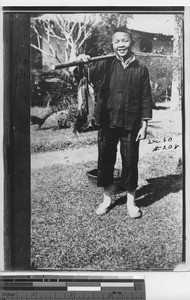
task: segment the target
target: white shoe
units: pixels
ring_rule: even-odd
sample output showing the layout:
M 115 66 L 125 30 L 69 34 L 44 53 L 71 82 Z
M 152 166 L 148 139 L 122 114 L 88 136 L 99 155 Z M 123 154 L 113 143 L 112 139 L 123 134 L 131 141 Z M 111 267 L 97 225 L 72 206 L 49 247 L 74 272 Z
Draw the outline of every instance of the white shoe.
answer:
M 102 215 L 106 214 L 109 210 L 109 207 L 111 206 L 105 206 L 104 202 L 103 204 L 102 202 L 97 209 L 96 212 L 97 215 Z
M 137 206 L 134 206 L 130 208 L 128 206 L 128 212 L 129 216 L 133 219 L 140 218 L 142 216 L 142 212 L 141 211 Z

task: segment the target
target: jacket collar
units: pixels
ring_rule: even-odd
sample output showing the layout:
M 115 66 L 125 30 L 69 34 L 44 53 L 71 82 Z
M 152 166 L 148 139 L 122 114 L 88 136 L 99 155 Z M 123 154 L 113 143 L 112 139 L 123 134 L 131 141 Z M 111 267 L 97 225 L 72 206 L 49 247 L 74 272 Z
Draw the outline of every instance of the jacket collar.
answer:
M 120 61 L 121 61 L 121 63 L 124 69 L 128 67 L 130 63 L 134 62 L 136 59 L 135 54 L 132 52 L 131 51 L 131 56 L 127 59 L 124 61 L 124 59 L 120 57 L 116 54 L 117 59 Z

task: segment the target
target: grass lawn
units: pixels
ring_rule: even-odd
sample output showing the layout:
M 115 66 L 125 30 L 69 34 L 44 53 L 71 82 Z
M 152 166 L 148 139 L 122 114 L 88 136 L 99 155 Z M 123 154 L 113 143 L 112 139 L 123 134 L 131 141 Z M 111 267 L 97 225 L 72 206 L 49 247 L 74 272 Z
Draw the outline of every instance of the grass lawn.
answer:
M 56 125 L 55 116 L 53 115 L 47 119 L 41 130 L 37 130 L 35 125 L 31 126 L 31 153 L 36 153 L 50 151 L 64 150 L 70 148 L 77 148 L 97 144 L 97 131 L 82 133 L 78 136 L 75 135 L 69 127 L 69 129 L 53 130 L 53 127 Z M 153 119 L 149 121 L 148 136 L 150 138 L 163 138 L 166 136 L 168 137 L 172 135 L 172 137 L 181 136 L 181 111 L 171 111 L 167 109 L 163 110 L 153 110 Z
M 101 200 L 101 189 L 90 187 L 85 172 L 96 167 L 96 161 L 88 161 L 84 163 L 66 164 L 58 164 L 32 170 L 31 190 L 32 204 L 32 260 L 37 268 L 41 269 L 88 270 L 149 270 L 172 269 L 182 261 L 182 177 L 181 170 L 176 166 L 182 150 L 178 148 L 165 151 L 151 151 L 148 155 L 144 155 L 139 162 L 139 186 L 137 192 L 137 205 L 141 208 L 143 215 L 141 219 L 133 220 L 127 215 L 126 204 L 126 197 L 119 196 L 115 199 L 109 212 L 104 217 L 97 216 L 94 212 Z M 156 111 L 154 120 L 150 124 L 148 136 L 152 139 L 175 138 L 180 137 L 179 114 L 175 116 L 175 112 L 168 118 L 167 111 Z M 73 141 L 73 147 L 88 144 L 96 142 L 96 132 L 80 135 L 78 142 Z M 52 135 L 51 144 L 55 136 L 57 140 L 62 136 L 66 139 L 66 135 L 64 129 L 57 132 L 51 131 Z M 37 138 L 49 130 L 47 130 L 37 132 Z M 31 141 L 33 143 L 35 133 L 34 132 Z M 50 149 L 44 145 L 44 149 Z M 55 146 L 50 150 L 56 150 Z
M 40 131 L 38 129 L 38 125 L 31 125 L 31 153 L 36 153 L 50 151 L 62 150 L 75 147 L 81 147 L 89 145 L 97 144 L 97 133 L 95 130 L 94 132 L 82 133 L 78 136 L 74 134 L 72 128 L 57 130 L 53 130 L 57 124 L 56 115 L 55 113 L 48 118 L 42 126 Z M 32 110 L 33 114 L 39 116 L 43 113 L 44 108 L 40 108 L 34 107 Z

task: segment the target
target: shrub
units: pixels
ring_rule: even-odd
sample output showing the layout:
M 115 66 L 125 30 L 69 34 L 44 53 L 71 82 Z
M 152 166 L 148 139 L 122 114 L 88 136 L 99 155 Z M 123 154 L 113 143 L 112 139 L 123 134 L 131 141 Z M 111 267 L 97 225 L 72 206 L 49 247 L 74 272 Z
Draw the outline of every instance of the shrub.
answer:
M 149 70 L 151 84 L 153 101 L 153 106 L 157 103 L 165 101 L 166 90 L 170 96 L 172 81 L 172 79 L 173 65 L 171 60 L 170 60 L 166 57 L 162 57 L 144 56 L 140 56 L 139 59 L 141 61 L 146 65 Z
M 74 81 L 73 76 L 63 70 L 59 71 L 55 71 L 47 72 L 32 70 L 31 75 L 31 106 L 47 106 L 46 100 L 46 96 L 49 94 L 51 98 L 51 105 L 57 105 L 62 103 L 66 106 L 62 108 L 67 109 L 69 105 L 73 103 L 74 99 L 76 99 L 77 86 Z

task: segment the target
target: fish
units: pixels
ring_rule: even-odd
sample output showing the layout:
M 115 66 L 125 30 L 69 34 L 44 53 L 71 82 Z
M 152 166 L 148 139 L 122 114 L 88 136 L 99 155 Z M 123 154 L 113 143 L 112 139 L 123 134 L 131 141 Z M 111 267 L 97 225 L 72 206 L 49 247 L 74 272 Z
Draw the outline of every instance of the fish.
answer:
M 91 126 L 93 130 L 93 126 L 94 121 L 95 99 L 94 85 L 90 82 L 86 76 L 83 76 L 79 83 L 78 88 L 77 96 L 78 104 L 78 115 L 81 117 L 85 115 L 87 122 L 85 128 L 85 130 L 90 128 Z

